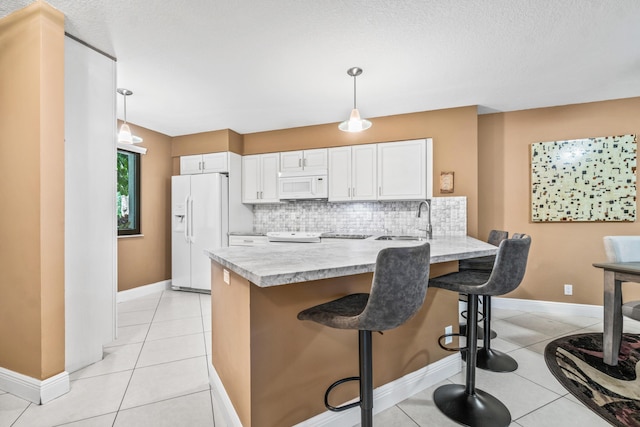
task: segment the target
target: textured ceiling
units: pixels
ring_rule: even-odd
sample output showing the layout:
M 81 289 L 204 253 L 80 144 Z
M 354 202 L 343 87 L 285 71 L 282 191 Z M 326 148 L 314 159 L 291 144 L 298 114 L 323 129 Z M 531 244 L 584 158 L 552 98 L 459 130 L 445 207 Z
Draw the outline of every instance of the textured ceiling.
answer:
M 341 121 L 347 118 L 352 105 L 352 78 L 345 73 L 350 66 L 361 66 L 365 71 L 358 79 L 358 106 L 364 118 L 479 104 L 479 112 L 505 111 L 640 96 L 640 0 L 167 0 L 52 0 L 48 2 L 66 15 L 66 32 L 117 58 L 118 86 L 134 91 L 127 103 L 128 121 L 172 136 L 228 128 L 244 133 Z M 1 0 L 0 17 L 29 4 L 32 0 Z M 120 118 L 123 104 L 119 96 Z

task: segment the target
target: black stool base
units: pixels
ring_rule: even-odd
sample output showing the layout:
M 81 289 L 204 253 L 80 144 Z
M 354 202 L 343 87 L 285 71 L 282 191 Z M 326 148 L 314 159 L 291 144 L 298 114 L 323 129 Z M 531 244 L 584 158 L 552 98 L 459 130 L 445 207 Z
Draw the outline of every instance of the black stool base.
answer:
M 439 410 L 452 420 L 464 425 L 474 427 L 508 427 L 511 422 L 511 414 L 505 405 L 493 396 L 483 391 L 476 388 L 474 396 L 467 394 L 465 385 L 457 384 L 443 385 L 434 391 L 434 401 Z
M 496 372 L 513 372 L 518 368 L 518 364 L 511 356 L 496 350 L 484 348 L 480 348 L 477 353 L 476 362 L 476 367 L 485 370 Z

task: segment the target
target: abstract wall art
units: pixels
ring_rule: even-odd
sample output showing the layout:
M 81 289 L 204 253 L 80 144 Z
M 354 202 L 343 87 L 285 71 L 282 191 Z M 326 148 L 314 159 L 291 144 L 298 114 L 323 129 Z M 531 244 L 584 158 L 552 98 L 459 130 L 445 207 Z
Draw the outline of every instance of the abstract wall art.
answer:
M 623 135 L 570 140 L 532 143 L 530 147 L 531 173 L 531 222 L 611 221 L 636 221 L 636 135 Z

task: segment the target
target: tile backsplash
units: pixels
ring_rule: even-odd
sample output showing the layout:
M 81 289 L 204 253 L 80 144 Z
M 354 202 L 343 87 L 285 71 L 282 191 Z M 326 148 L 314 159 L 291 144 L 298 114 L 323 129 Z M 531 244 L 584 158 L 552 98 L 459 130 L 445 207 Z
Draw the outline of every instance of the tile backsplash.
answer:
M 423 206 L 423 216 L 417 219 L 418 202 L 368 202 L 334 203 L 323 201 L 298 201 L 278 204 L 254 204 L 254 232 L 283 231 L 314 231 L 353 234 L 368 234 L 381 233 L 409 235 L 421 233 L 417 229 L 424 229 L 426 222 L 426 210 Z M 466 197 L 442 197 L 432 199 L 432 208 L 431 219 L 434 236 L 458 236 L 467 234 Z

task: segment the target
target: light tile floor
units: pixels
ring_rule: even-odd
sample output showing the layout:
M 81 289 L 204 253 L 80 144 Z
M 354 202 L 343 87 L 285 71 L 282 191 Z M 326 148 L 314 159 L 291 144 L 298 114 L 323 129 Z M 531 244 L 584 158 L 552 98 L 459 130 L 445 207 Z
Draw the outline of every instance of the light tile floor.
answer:
M 78 427 L 137 426 L 225 426 L 220 410 L 209 386 L 208 373 L 211 338 L 210 296 L 185 292 L 166 291 L 119 304 L 119 338 L 105 348 L 105 356 L 103 360 L 71 374 L 71 392 L 45 405 L 35 405 L 0 390 L 0 427 L 74 426 Z M 508 353 L 518 361 L 519 369 L 512 373 L 493 373 L 477 370 L 477 386 L 499 398 L 509 409 L 513 418 L 512 426 L 527 427 L 577 425 L 593 427 L 609 425 L 570 395 L 555 379 L 547 369 L 542 355 L 545 345 L 555 337 L 577 333 L 603 331 L 601 318 L 571 317 L 494 309 L 492 327 L 498 334 L 491 347 Z M 374 422 L 376 426 L 392 427 L 439 426 L 458 426 L 439 412 L 431 398 L 438 384 L 376 415 Z M 640 333 L 640 323 L 625 319 L 625 331 Z M 442 383 L 464 383 L 464 374 L 460 372 Z

